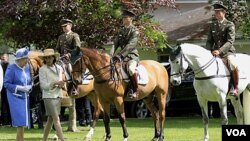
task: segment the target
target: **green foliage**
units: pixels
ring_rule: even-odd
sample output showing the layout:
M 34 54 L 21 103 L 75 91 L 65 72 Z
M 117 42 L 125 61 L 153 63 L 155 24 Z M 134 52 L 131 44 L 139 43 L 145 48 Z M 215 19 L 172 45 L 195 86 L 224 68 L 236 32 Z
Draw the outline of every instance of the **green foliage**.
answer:
M 91 47 L 99 47 L 108 42 L 117 31 L 121 23 L 120 14 L 121 16 L 121 8 L 124 8 L 125 2 L 132 4 L 130 0 L 112 0 L 114 1 L 106 0 L 55 0 L 51 1 L 45 0 L 33 0 L 29 1 L 23 0 L 2 0 L 0 7 L 0 25 L 2 28 L 0 29 L 2 40 L 6 44 L 10 44 L 14 48 L 29 44 L 33 44 L 37 49 L 54 47 L 56 44 L 58 36 L 63 33 L 59 23 L 62 18 L 68 18 L 74 21 L 73 31 L 77 32 L 80 36 L 81 40 L 86 42 Z M 151 45 L 148 47 L 163 47 L 164 37 L 162 31 L 158 28 L 158 24 L 151 22 L 150 24 L 146 24 L 142 23 L 139 27 L 146 26 L 142 28 L 147 29 L 147 34 L 141 34 L 147 37 L 141 36 L 141 46 Z M 170 0 L 157 0 L 156 4 L 161 4 L 167 6 L 173 6 L 174 1 Z M 145 8 L 146 4 L 153 6 L 151 2 L 146 0 L 147 1 L 139 1 L 139 4 L 142 4 L 140 9 L 147 11 L 150 7 Z M 143 14 L 143 11 L 139 10 L 139 14 Z M 145 42 L 144 39 L 150 39 Z M 155 39 L 152 35 L 156 35 Z M 134 7 L 127 7 L 132 9 Z
M 223 3 L 228 6 L 228 11 L 226 15 L 227 19 L 234 22 L 236 26 L 237 31 L 242 33 L 241 34 L 242 38 L 245 38 L 249 37 L 250 30 L 249 27 L 250 24 L 249 19 L 248 6 L 246 0 L 223 0 Z
M 239 30 L 242 32 L 242 36 L 244 39 L 249 38 L 250 32 L 250 27 L 249 29 L 250 25 L 250 18 L 249 17 L 245 17 L 244 22 L 243 20 L 242 25 L 239 26 Z
M 62 18 L 68 18 L 74 20 L 74 25 L 73 30 L 79 34 L 82 41 L 86 41 L 89 45 L 95 47 L 101 45 L 105 42 L 107 42 L 109 36 L 113 35 L 118 24 L 117 19 L 112 17 L 111 11 L 113 11 L 115 7 L 112 5 L 108 5 L 102 1 L 95 1 L 81 0 L 75 1 L 71 0 L 67 1 L 62 1 L 65 3 L 59 3 L 59 1 L 46 1 L 46 3 L 38 3 L 41 1 L 36 1 L 36 3 L 29 2 L 16 4 L 12 5 L 6 1 L 6 7 L 10 6 L 13 7 L 15 6 L 20 7 L 13 11 L 7 14 L 1 14 L 0 16 L 2 20 L 1 25 L 6 30 L 3 32 L 4 36 L 7 41 L 11 41 L 12 40 L 16 42 L 18 46 L 25 44 L 35 44 L 37 48 L 50 48 L 55 46 L 58 36 L 63 33 L 59 23 Z M 0 11 L 5 9 L 3 7 Z M 15 16 L 12 15 L 16 12 Z M 11 24 L 11 26 L 7 25 Z
M 157 22 L 152 20 L 150 16 L 147 15 L 143 16 L 142 16 L 140 21 L 138 21 L 137 25 L 144 25 L 139 28 L 141 32 L 140 32 L 142 37 L 144 37 L 143 40 L 140 40 L 140 45 L 143 45 L 150 48 L 165 48 L 166 38 L 167 38 L 166 33 L 164 33 L 160 27 L 160 24 Z

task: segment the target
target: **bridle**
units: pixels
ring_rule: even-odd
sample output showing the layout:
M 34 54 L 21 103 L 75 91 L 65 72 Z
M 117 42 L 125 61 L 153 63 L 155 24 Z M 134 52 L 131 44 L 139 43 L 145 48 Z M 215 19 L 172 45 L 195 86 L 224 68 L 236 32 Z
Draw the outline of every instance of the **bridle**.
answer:
M 104 83 L 115 79 L 112 79 L 114 75 L 115 71 L 117 73 L 119 72 L 113 70 L 117 70 L 115 64 L 116 62 L 113 61 L 111 57 L 110 64 L 107 65 L 99 69 L 94 71 L 95 72 L 89 72 L 83 75 L 85 76 L 83 78 L 82 75 L 80 75 L 82 80 L 86 79 L 87 77 L 91 75 L 95 78 L 95 82 L 98 83 Z M 83 70 L 83 66 L 82 63 L 85 62 L 84 59 L 85 61 L 84 57 L 81 57 L 80 61 L 79 59 L 80 63 L 80 68 L 78 70 L 74 70 L 74 72 L 72 69 L 72 73 L 76 72 L 81 73 L 85 73 L 81 71 Z M 101 80 L 97 81 L 99 79 L 97 79 L 98 77 L 103 75 L 107 73 L 110 73 L 110 78 L 105 80 Z M 103 71 L 102 73 L 98 73 L 101 72 L 103 70 L 106 69 L 106 71 Z M 110 69 L 107 69 L 108 68 Z
M 214 56 L 205 64 L 199 68 L 198 68 L 194 70 L 192 70 L 188 72 L 184 72 L 183 67 L 183 58 L 186 62 L 187 61 L 188 64 L 191 64 L 184 54 L 180 51 L 180 56 L 181 54 L 180 61 L 180 68 L 182 69 L 178 70 L 180 71 L 174 74 L 170 74 L 170 76 L 179 75 L 182 77 L 184 75 L 190 74 L 193 73 L 196 75 L 208 68 L 215 60 L 216 62 L 217 68 L 216 75 L 214 75 L 203 77 L 195 77 L 196 80 L 203 80 L 215 78 L 230 77 L 230 75 L 219 75 L 218 72 L 219 74 L 219 69 L 218 62 L 216 58 L 216 56 Z

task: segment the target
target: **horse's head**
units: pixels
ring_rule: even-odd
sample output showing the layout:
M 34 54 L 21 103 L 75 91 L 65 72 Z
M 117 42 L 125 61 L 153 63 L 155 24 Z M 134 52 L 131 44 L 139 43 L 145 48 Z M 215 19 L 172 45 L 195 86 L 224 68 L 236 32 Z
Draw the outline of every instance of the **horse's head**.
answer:
M 32 96 L 30 97 L 36 97 L 36 100 L 41 100 L 41 95 L 40 91 L 41 92 L 39 84 L 39 70 L 42 66 L 43 64 L 43 60 L 38 57 L 39 56 L 43 54 L 42 52 L 38 51 L 31 51 L 29 54 L 28 59 L 29 57 L 29 63 L 31 70 L 31 78 L 32 76 L 33 85 L 32 90 L 30 95 Z
M 181 84 L 182 76 L 185 71 L 188 67 L 188 63 L 185 61 L 184 56 L 182 52 L 181 46 L 179 45 L 176 47 L 171 49 L 170 54 L 169 61 L 171 68 L 171 73 L 170 82 L 174 85 L 179 85 Z
M 75 61 L 77 62 L 73 65 L 72 66 L 72 73 L 71 71 L 72 75 L 72 79 L 75 84 L 80 84 L 83 78 L 83 74 L 85 73 L 86 69 L 87 69 L 85 64 L 84 62 L 84 58 L 79 59 L 81 60 Z
M 31 68 L 32 77 L 36 77 L 36 75 L 38 75 L 39 70 L 43 64 L 43 61 L 37 56 L 42 55 L 42 52 L 37 51 L 33 51 L 29 53 L 29 64 Z
M 81 49 L 82 54 L 82 58 L 78 61 L 72 66 L 72 73 L 74 80 L 82 81 L 80 80 L 83 78 L 83 74 L 86 70 L 88 68 L 91 73 L 97 81 L 109 80 L 110 70 L 110 57 L 108 54 L 96 49 L 83 47 Z

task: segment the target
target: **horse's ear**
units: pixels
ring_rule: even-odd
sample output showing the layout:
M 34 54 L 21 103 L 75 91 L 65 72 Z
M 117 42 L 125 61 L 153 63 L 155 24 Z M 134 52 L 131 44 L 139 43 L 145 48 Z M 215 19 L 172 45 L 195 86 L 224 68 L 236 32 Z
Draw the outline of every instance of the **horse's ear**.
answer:
M 175 46 L 177 47 L 172 48 L 170 52 L 170 60 L 173 60 L 171 61 L 175 60 L 177 55 L 179 55 L 180 51 L 181 51 L 181 47 L 179 46 Z
M 179 54 L 181 50 L 181 46 L 179 45 L 178 44 L 176 51 L 175 50 L 176 54 L 177 56 Z

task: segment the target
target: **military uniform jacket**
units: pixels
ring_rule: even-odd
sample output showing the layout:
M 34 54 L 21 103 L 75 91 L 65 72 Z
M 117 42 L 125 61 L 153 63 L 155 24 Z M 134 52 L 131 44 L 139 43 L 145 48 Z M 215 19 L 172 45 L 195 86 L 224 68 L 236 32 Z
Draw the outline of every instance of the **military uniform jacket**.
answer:
M 234 23 L 226 19 L 221 23 L 216 20 L 213 20 L 210 25 L 209 33 L 208 34 L 208 38 L 206 44 L 206 48 L 212 51 L 215 50 L 219 50 L 222 52 L 220 56 L 223 57 L 225 57 L 230 54 L 234 54 L 235 53 L 235 49 L 233 45 L 233 44 L 235 40 L 235 27 Z
M 139 61 L 139 54 L 137 48 L 136 49 L 137 45 L 139 36 L 139 32 L 137 28 L 133 25 L 128 27 L 123 27 L 119 30 L 118 34 L 115 39 L 114 44 L 114 48 L 115 46 L 114 53 L 120 46 L 121 50 L 118 54 L 119 55 L 121 55 L 124 59 L 124 61 L 128 61 L 132 59 L 138 61 Z
M 70 53 L 69 52 L 77 47 L 80 47 L 80 43 L 81 45 L 79 35 L 77 33 L 70 31 L 72 32 L 66 33 L 65 33 L 59 36 L 56 47 L 56 50 L 62 55 L 66 53 Z M 67 50 L 68 48 L 68 52 Z

